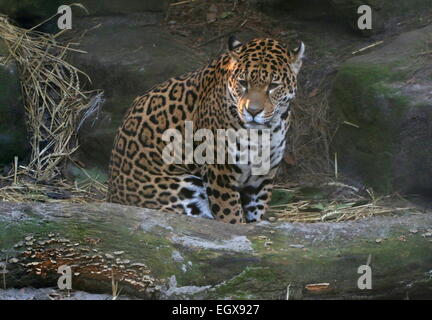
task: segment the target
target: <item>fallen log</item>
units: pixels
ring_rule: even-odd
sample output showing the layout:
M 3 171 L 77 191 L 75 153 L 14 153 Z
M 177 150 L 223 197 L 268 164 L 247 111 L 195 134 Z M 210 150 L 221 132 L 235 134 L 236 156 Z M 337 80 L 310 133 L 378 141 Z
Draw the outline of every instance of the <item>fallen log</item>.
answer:
M 208 220 L 162 213 L 146 209 L 110 204 L 17 204 L 2 202 L 0 206 L 0 263 L 0 288 L 43 287 L 56 287 L 61 274 L 57 273 L 60 266 L 69 266 L 71 271 L 72 289 L 95 293 L 119 293 L 147 299 L 221 299 L 229 298 L 264 299 L 323 299 L 432 298 L 432 214 L 409 214 L 393 217 L 376 217 L 354 222 L 305 224 L 301 223 L 267 222 L 244 225 L 230 225 Z M 363 264 L 370 267 L 371 278 L 366 281 L 367 273 Z M 359 289 L 358 282 L 365 283 L 373 288 Z

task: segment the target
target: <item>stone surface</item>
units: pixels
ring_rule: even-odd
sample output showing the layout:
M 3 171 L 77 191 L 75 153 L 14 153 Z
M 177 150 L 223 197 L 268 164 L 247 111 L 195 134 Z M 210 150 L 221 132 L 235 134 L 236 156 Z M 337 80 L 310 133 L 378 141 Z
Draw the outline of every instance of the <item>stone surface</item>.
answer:
M 410 16 L 415 16 L 425 10 L 423 9 L 430 9 L 432 3 L 428 0 L 415 0 L 411 1 L 401 0 L 328 0 L 337 16 L 350 26 L 356 32 L 365 36 L 368 36 L 380 33 L 386 28 L 388 23 L 393 19 Z M 362 5 L 367 5 L 371 7 L 372 11 L 372 30 L 359 30 L 357 23 L 360 14 L 357 13 L 357 9 Z
M 28 149 L 27 135 L 24 118 L 24 110 L 17 67 L 12 62 L 7 65 L 0 65 L 0 165 L 9 164 L 13 162 L 15 155 L 22 159 Z M 4 43 L 0 39 L 0 56 L 6 56 L 8 53 Z
M 379 192 L 418 192 L 432 195 L 432 57 L 430 51 L 432 47 L 432 25 L 421 29 L 403 34 L 391 42 L 366 54 L 349 59 L 341 67 L 337 75 L 330 102 L 340 127 L 335 139 L 334 148 L 338 155 L 339 168 L 347 175 L 353 177 Z
M 385 18 L 382 10 L 385 4 L 385 0 L 329 0 L 330 4 L 338 18 L 346 23 L 350 28 L 356 32 L 365 36 L 369 36 L 374 34 L 381 33 L 384 29 L 384 22 Z M 372 11 L 372 29 L 368 29 L 360 30 L 357 24 L 359 18 L 362 14 L 358 14 L 358 8 L 362 5 L 366 5 L 370 6 Z
M 53 15 L 57 12 L 57 8 L 62 4 L 66 4 L 67 1 L 57 0 L 22 0 L 18 1 L 14 0 L 0 0 L 0 12 L 9 16 L 14 19 L 22 19 L 29 20 L 43 18 L 47 18 Z
M 29 287 L 30 288 L 12 289 L 0 290 L 0 300 L 113 300 L 113 296 L 106 294 L 92 294 L 80 291 L 74 291 L 69 294 L 56 288 L 39 288 L 37 289 Z M 126 297 L 122 296 L 115 300 L 130 300 Z
M 81 4 L 71 6 L 72 10 L 72 29 L 76 29 L 75 20 L 81 16 L 107 16 L 112 15 L 116 16 L 129 14 L 149 12 L 156 13 L 162 18 L 164 17 L 169 5 L 169 0 L 124 0 L 120 1 L 116 0 L 82 0 L 78 1 L 72 0 L 0 0 L 0 13 L 8 16 L 18 25 L 25 28 L 31 28 L 37 25 L 41 24 L 37 29 L 47 33 L 55 33 L 59 32 L 57 21 L 60 16 L 56 16 L 58 9 L 61 5 L 76 4 Z
M 92 80 L 92 87 L 104 90 L 106 100 L 98 121 L 91 125 L 92 121 L 88 121 L 80 132 L 80 142 L 83 155 L 90 153 L 95 156 L 92 162 L 106 168 L 114 136 L 126 110 L 130 107 L 135 97 L 143 94 L 153 86 L 170 78 L 196 69 L 208 60 L 181 42 L 178 37 L 172 36 L 164 26 L 160 25 L 160 15 L 151 13 L 144 13 L 135 15 L 89 18 L 80 18 L 76 20 L 77 31 L 100 25 L 87 33 L 80 41 L 80 49 L 87 51 L 87 54 L 77 54 L 72 59 L 74 64 L 89 75 Z
M 280 0 L 254 0 L 250 2 L 261 10 L 269 14 L 280 16 L 288 13 L 292 13 L 297 17 L 306 20 L 314 20 L 318 19 L 331 20 L 337 20 L 348 26 L 355 32 L 364 36 L 369 36 L 381 33 L 385 30 L 386 26 L 392 19 L 403 17 L 410 15 L 414 16 L 418 13 L 431 6 L 430 0 L 415 0 L 411 1 L 401 0 L 292 0 L 288 1 Z M 357 11 L 360 5 L 367 5 L 371 7 L 372 11 L 372 30 L 360 30 L 356 24 L 360 16 Z
M 127 13 L 148 12 L 162 12 L 167 10 L 169 2 L 169 0 L 124 0 L 120 1 L 116 0 L 83 0 L 79 1 L 69 0 L 22 0 L 18 1 L 14 0 L 0 0 L 0 12 L 14 18 L 29 20 L 48 18 L 57 13 L 58 6 L 76 3 L 82 4 L 88 11 L 90 15 L 129 14 Z M 73 8 L 73 12 L 79 15 L 83 14 L 83 10 L 75 6 Z
M 163 12 L 167 10 L 170 0 L 124 0 L 120 1 L 116 0 L 82 0 L 78 2 L 83 4 L 88 10 L 91 15 L 125 14 L 143 12 Z M 74 3 L 76 1 L 65 1 L 70 3 Z

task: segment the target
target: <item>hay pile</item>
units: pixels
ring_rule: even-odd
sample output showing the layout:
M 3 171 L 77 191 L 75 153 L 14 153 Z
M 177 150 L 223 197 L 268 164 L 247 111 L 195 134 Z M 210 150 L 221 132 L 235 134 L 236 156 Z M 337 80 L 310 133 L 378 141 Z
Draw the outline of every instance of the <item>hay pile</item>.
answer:
M 72 48 L 72 43 L 63 44 L 59 39 L 63 31 L 53 35 L 40 32 L 35 30 L 39 25 L 27 30 L 13 25 L 6 16 L 0 15 L 0 35 L 8 49 L 9 55 L 5 57 L 0 57 L 0 64 L 16 63 L 19 69 L 25 112 L 27 129 L 31 148 L 30 161 L 25 165 L 19 165 L 19 159 L 15 158 L 12 168 L 5 177 L 0 177 L 0 201 L 25 202 L 29 201 L 52 202 L 60 201 L 81 202 L 93 201 L 102 199 L 107 187 L 89 176 L 87 180 L 79 184 L 63 179 L 62 169 L 68 159 L 74 162 L 72 155 L 78 148 L 77 133 L 84 120 L 94 113 L 98 112 L 103 100 L 103 92 L 97 91 L 84 91 L 79 76 L 89 81 L 88 76 L 67 62 L 67 57 L 70 52 L 85 52 Z
M 63 44 L 57 40 L 63 32 L 52 35 L 36 31 L 35 27 L 28 30 L 15 26 L 4 16 L 0 16 L 0 35 L 9 49 L 9 56 L 1 58 L 0 63 L 6 64 L 12 60 L 17 64 L 20 72 L 22 91 L 26 113 L 26 122 L 31 144 L 31 153 L 30 162 L 25 166 L 20 166 L 19 173 L 32 177 L 37 181 L 50 181 L 60 175 L 61 164 L 73 154 L 78 148 L 76 136 L 80 124 L 86 116 L 97 110 L 101 96 L 90 97 L 95 91 L 86 92 L 82 90 L 79 77 L 80 74 L 87 78 L 85 74 L 67 62 L 66 57 L 70 51 L 82 52 L 71 47 L 71 43 Z

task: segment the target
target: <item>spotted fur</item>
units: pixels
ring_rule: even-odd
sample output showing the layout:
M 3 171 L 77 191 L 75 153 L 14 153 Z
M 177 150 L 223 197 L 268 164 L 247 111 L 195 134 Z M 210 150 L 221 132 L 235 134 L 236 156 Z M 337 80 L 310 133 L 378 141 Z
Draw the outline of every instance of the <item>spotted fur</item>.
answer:
M 168 212 L 198 216 L 233 223 L 260 221 L 267 207 L 271 196 L 273 180 L 284 153 L 290 102 L 295 96 L 298 73 L 301 67 L 304 48 L 303 42 L 297 50 L 289 50 L 278 41 L 271 39 L 258 39 L 242 44 L 234 38 L 229 39 L 229 51 L 213 61 L 208 65 L 193 72 L 169 80 L 152 88 L 149 92 L 137 98 L 127 113 L 115 139 L 111 157 L 108 201 L 118 203 L 162 210 Z M 184 134 L 184 121 L 192 121 L 195 130 L 206 128 L 215 131 L 219 129 L 271 129 L 270 171 L 265 175 L 252 175 L 253 164 L 168 164 L 163 161 L 162 153 L 166 143 L 161 139 L 165 129 L 174 128 Z

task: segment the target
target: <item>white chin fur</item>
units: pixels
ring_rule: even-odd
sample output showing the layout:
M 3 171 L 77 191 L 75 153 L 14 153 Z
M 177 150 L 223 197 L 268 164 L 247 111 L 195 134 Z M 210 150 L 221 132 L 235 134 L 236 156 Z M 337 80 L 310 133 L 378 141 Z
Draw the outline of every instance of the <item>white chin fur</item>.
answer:
M 265 122 L 264 115 L 264 111 L 261 112 L 254 117 L 249 113 L 245 110 L 243 112 L 243 119 L 245 123 L 250 123 L 255 122 L 258 124 L 264 124 Z
M 264 124 L 259 124 L 255 122 L 248 122 L 250 123 L 245 123 L 244 126 L 246 129 L 264 129 L 268 128 L 268 126 Z

